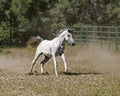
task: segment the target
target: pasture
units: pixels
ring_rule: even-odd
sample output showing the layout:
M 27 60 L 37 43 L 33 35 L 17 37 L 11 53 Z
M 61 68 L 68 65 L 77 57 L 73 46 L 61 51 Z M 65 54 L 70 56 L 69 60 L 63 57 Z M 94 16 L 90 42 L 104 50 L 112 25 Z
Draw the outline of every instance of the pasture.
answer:
M 0 58 L 0 96 L 120 96 L 120 57 L 119 52 L 116 52 L 105 49 L 94 47 L 85 48 L 81 48 L 77 46 L 73 47 L 66 47 L 65 52 L 66 57 L 68 65 L 68 73 L 63 73 L 64 69 L 62 60 L 58 57 L 57 56 L 58 68 L 58 77 L 55 76 L 54 71 L 53 61 L 52 59 L 46 64 L 44 68 L 46 72 L 44 75 L 40 74 L 40 69 L 39 60 L 44 57 L 41 56 L 37 62 L 34 69 L 34 74 L 32 75 L 26 75 L 29 71 L 33 57 L 34 57 L 35 48 L 14 48 L 6 49 L 1 53 Z

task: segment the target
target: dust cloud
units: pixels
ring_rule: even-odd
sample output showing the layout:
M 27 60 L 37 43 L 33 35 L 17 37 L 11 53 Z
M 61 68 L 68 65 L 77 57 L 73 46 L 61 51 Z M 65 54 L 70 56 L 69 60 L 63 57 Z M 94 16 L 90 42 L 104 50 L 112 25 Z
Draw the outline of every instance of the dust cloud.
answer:
M 4 55 L 4 53 L 1 57 L 0 55 L 0 67 L 1 69 L 5 69 L 10 71 L 15 72 L 22 74 L 24 74 L 27 70 L 28 72 L 28 68 L 31 63 L 31 58 L 33 54 L 32 52 L 28 52 L 32 50 L 23 49 L 15 48 L 11 49 L 7 49 L 11 52 L 7 55 Z
M 83 48 L 76 46 L 74 47 L 66 47 L 65 52 L 66 57 L 68 65 L 69 71 L 79 72 L 84 73 L 95 73 L 110 74 L 120 76 L 120 57 L 119 53 L 105 49 L 95 47 Z M 1 55 L 0 58 L 0 68 L 3 69 L 9 70 L 13 72 L 18 72 L 16 73 L 24 74 L 28 72 L 33 58 L 34 56 L 35 49 L 25 48 L 20 48 L 22 49 L 16 48 L 12 48 L 14 49 L 7 49 L 11 52 L 7 55 Z M 63 63 L 62 60 L 61 60 L 57 58 L 58 63 Z M 49 71 L 49 69 L 51 64 L 47 64 L 47 68 Z M 52 59 L 47 63 L 52 63 L 53 63 Z M 36 69 L 39 70 L 38 66 L 40 65 L 38 63 Z M 57 67 L 63 67 L 63 64 L 60 64 L 62 65 Z M 39 60 L 36 62 L 39 63 Z M 40 57 L 40 59 L 42 58 L 44 57 Z M 53 68 L 53 64 L 52 64 L 52 68 Z M 51 70 L 54 71 L 54 69 Z
M 81 48 L 75 47 L 73 50 L 72 48 L 66 52 L 70 53 L 69 54 L 68 57 L 70 61 L 69 63 L 71 63 L 71 66 L 75 66 L 73 67 L 78 66 L 80 67 L 77 67 L 77 71 L 80 71 L 82 73 L 95 73 L 115 75 L 120 76 L 120 55 L 119 55 L 120 53 L 118 52 L 114 52 L 116 51 L 110 50 L 105 48 L 103 49 L 99 47 L 92 46 L 91 48 L 91 46 L 88 48 Z

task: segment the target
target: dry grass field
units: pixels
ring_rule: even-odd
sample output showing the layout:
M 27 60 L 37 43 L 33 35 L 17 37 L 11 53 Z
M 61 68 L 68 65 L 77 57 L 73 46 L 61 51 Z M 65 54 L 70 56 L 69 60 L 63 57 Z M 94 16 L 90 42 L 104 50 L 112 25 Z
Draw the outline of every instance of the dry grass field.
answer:
M 66 47 L 65 53 L 68 65 L 68 73 L 64 73 L 63 70 L 63 64 L 62 60 L 58 57 L 57 56 L 58 67 L 58 71 L 59 75 L 56 79 L 54 72 L 53 62 L 52 59 L 45 65 L 45 72 L 49 73 L 50 74 L 41 75 L 40 72 L 40 68 L 39 63 L 43 56 L 40 57 L 35 66 L 34 71 L 34 75 L 26 75 L 28 72 L 34 55 L 35 49 L 28 47 L 30 48 L 17 48 L 5 49 L 5 52 L 1 53 L 0 56 L 0 96 L 120 96 L 120 53 L 107 50 L 107 49 L 96 48 L 92 47 L 86 48 L 81 48 L 76 46 L 74 47 Z

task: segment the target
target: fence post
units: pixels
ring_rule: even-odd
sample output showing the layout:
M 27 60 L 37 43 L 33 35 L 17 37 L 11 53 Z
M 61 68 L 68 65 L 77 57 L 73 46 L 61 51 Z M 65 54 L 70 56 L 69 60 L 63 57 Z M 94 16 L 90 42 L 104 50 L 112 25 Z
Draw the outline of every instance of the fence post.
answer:
M 110 38 L 110 29 L 111 28 L 107 27 L 108 29 L 108 47 L 110 50 L 111 45 L 110 47 L 110 41 L 111 43 Z
M 79 32 L 79 36 L 80 40 L 79 44 L 80 42 L 81 46 L 83 45 L 82 36 L 82 30 L 83 32 L 82 27 L 80 27 Z
M 102 43 L 102 27 L 98 27 L 100 28 L 100 45 L 101 49 L 103 44 Z
M 86 47 L 89 47 L 88 42 L 88 26 L 86 26 L 86 38 L 85 36 L 86 40 Z
M 115 27 L 116 31 L 115 29 L 115 50 L 117 51 L 119 49 L 118 46 L 118 40 L 117 42 L 118 38 L 118 29 L 119 28 Z

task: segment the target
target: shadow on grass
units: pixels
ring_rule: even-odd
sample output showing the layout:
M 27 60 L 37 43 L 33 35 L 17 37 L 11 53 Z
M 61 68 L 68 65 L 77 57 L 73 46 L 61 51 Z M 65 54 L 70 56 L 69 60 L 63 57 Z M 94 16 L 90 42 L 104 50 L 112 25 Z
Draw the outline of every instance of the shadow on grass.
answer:
M 60 72 L 57 74 L 64 75 L 72 75 L 70 76 L 75 75 L 75 76 L 82 75 L 98 75 L 103 73 L 93 72 Z M 32 72 L 34 73 L 28 73 L 24 75 L 50 75 L 50 73 L 46 71 L 46 72 L 42 74 L 37 72 L 37 71 Z
M 42 73 L 38 73 L 37 71 L 35 71 L 31 73 L 27 73 L 24 75 L 48 75 L 50 74 L 46 71 L 47 72 L 40 74 Z
M 70 75 L 77 75 L 75 76 L 80 75 L 98 75 L 102 73 L 94 72 L 63 72 L 59 74 Z

